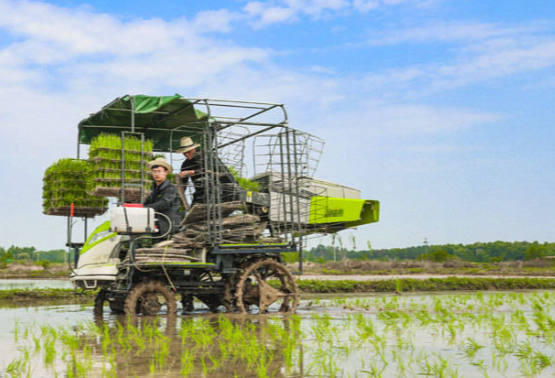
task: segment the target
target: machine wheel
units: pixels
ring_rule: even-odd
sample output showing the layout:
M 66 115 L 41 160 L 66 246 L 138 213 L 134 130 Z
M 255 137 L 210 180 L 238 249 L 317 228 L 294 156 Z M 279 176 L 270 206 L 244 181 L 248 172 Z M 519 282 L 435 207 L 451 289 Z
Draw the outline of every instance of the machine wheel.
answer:
M 124 313 L 124 309 L 125 301 L 122 299 L 116 299 L 112 300 L 109 300 L 109 306 L 112 313 L 117 314 L 122 314 Z
M 104 311 L 104 306 L 105 302 L 108 302 L 111 312 L 117 314 L 122 314 L 124 311 L 124 299 L 114 299 L 110 300 L 108 297 L 108 291 L 105 289 L 101 289 L 97 294 L 95 298 L 94 305 L 94 315 L 98 316 L 102 316 Z
M 224 304 L 223 303 L 222 298 L 220 294 L 200 294 L 196 295 L 196 297 L 207 306 L 212 313 L 218 313 L 219 311 L 219 307 Z
M 94 307 L 93 312 L 95 316 L 101 316 L 103 315 L 103 311 L 104 303 L 107 299 L 106 298 L 106 291 L 105 289 L 101 289 L 97 294 L 94 301 Z
M 239 278 L 239 273 L 233 273 L 233 274 L 225 278 L 225 285 L 223 305 L 227 312 L 231 313 L 235 311 L 237 307 L 236 304 L 236 292 L 237 282 Z
M 153 316 L 157 315 L 165 308 L 167 314 L 175 314 L 177 311 L 177 304 L 174 294 L 167 286 L 167 285 L 159 281 L 148 281 L 139 283 L 132 288 L 125 301 L 124 310 L 125 314 L 130 315 L 141 314 L 144 316 Z
M 194 311 L 194 298 L 192 295 L 186 294 L 181 294 L 181 301 L 184 314 L 185 312 L 189 312 L 189 313 Z
M 298 287 L 293 277 L 284 265 L 274 260 L 261 260 L 248 266 L 240 277 L 236 287 L 236 303 L 238 308 L 241 313 L 246 313 L 249 306 L 254 305 L 258 307 L 260 313 L 265 313 L 270 305 L 281 300 L 280 312 L 294 312 L 298 306 L 299 298 Z M 277 288 L 275 288 L 268 283 L 271 279 L 278 283 Z

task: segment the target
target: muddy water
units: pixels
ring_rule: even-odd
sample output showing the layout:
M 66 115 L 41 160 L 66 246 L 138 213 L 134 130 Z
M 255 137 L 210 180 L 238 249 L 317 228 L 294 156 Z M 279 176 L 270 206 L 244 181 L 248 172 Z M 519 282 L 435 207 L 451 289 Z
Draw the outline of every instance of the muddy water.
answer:
M 71 288 L 73 287 L 70 281 L 66 279 L 67 280 L 53 279 L 55 280 L 45 279 L 0 279 L 0 290 L 21 289 L 28 289 L 51 288 Z
M 156 377 L 306 377 L 311 376 L 338 377 L 414 377 L 419 375 L 442 377 L 500 377 L 553 376 L 555 347 L 555 291 L 519 293 L 467 293 L 430 295 L 318 296 L 306 297 L 294 316 L 264 315 L 214 315 L 199 307 L 195 313 L 171 318 L 129 320 L 111 315 L 94 319 L 91 306 L 43 306 L 0 309 L 0 376 L 52 377 L 56 376 L 121 377 L 149 376 Z

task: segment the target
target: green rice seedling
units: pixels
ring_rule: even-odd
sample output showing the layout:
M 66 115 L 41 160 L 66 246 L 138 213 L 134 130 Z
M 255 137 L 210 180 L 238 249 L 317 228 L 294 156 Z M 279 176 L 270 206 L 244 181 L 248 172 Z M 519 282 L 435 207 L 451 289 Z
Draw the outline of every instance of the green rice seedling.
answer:
M 14 342 L 16 342 L 16 344 L 19 340 L 19 320 L 16 320 L 14 326 Z
M 89 150 L 89 161 L 94 162 L 93 168 L 87 178 L 88 182 L 88 191 L 94 194 L 109 197 L 115 197 L 119 196 L 122 183 L 122 172 L 124 181 L 130 183 L 143 183 L 146 192 L 150 189 L 151 178 L 147 163 L 152 158 L 152 142 L 149 140 L 145 140 L 142 153 L 141 152 L 141 143 L 140 139 L 132 136 L 126 136 L 123 142 L 123 153 L 122 150 L 122 139 L 120 135 L 101 134 L 91 142 L 91 146 Z M 126 189 L 126 196 L 128 197 L 133 194 L 130 189 Z
M 382 378 L 384 372 L 386 368 L 386 366 L 379 366 L 377 361 L 373 361 L 368 368 L 368 370 L 361 370 L 361 373 L 365 374 L 369 377 L 376 378 Z
M 70 206 L 74 204 L 74 215 L 80 217 L 92 217 L 104 213 L 107 207 L 107 200 L 102 198 L 92 196 L 87 193 L 87 184 L 86 179 L 89 174 L 91 167 L 87 161 L 72 159 L 61 159 L 52 165 L 46 170 L 43 182 L 43 210 L 45 214 L 66 216 L 70 215 Z
M 45 366 L 50 367 L 54 362 L 57 354 L 56 349 L 55 342 L 56 344 L 56 339 L 51 337 L 48 337 L 47 339 L 43 341 L 44 358 L 44 362 Z
M 23 372 L 27 369 L 24 362 L 23 357 L 18 357 L 10 362 L 6 367 L 5 370 L 6 376 L 15 378 L 18 377 L 18 378 L 23 376 Z

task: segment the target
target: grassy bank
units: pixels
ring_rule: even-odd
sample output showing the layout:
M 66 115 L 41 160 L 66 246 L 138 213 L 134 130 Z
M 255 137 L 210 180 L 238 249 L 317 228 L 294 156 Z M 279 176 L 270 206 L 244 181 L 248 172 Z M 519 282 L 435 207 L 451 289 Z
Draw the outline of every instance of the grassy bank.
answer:
M 529 278 L 483 278 L 477 277 L 467 278 L 452 277 L 448 278 L 432 278 L 423 280 L 410 278 L 404 279 L 369 281 L 342 280 L 338 281 L 316 280 L 297 280 L 298 286 L 303 293 L 320 293 L 385 292 L 423 292 L 469 290 L 485 291 L 506 290 L 547 289 L 555 289 L 555 279 Z M 55 289 L 45 288 L 41 289 L 20 289 L 0 290 L 0 300 L 11 301 L 54 300 L 62 300 L 69 302 L 78 302 L 89 301 L 94 298 L 95 292 L 89 291 L 75 295 L 74 289 Z
M 442 262 L 407 260 L 398 260 L 384 261 L 372 260 L 360 261 L 347 259 L 335 262 L 331 261 L 323 263 L 315 263 L 309 262 L 304 265 L 306 274 L 339 275 L 411 275 L 424 274 L 447 275 L 463 275 L 486 276 L 496 275 L 517 276 L 555 276 L 555 260 L 539 259 L 524 261 L 508 261 L 493 263 L 483 263 L 467 262 L 459 260 L 450 260 Z
M 0 269 L 0 279 L 56 279 L 69 277 L 70 273 L 67 264 L 61 263 L 48 264 L 47 268 L 35 262 L 28 261 L 24 263 L 19 262 L 17 263 L 11 263 Z
M 40 289 L 18 289 L 0 290 L 0 300 L 22 301 L 41 300 L 67 300 L 73 302 L 88 301 L 94 299 L 95 292 L 89 291 L 76 295 L 74 289 L 50 288 L 42 288 Z
M 411 278 L 367 281 L 344 280 L 338 281 L 314 280 L 299 280 L 298 284 L 302 292 L 311 293 L 338 293 L 361 292 L 402 292 L 435 291 L 476 290 L 482 291 L 495 290 L 551 289 L 555 289 L 555 279 L 531 278 L 483 278 L 477 277 L 467 278 L 451 277 L 448 278 L 410 279 Z

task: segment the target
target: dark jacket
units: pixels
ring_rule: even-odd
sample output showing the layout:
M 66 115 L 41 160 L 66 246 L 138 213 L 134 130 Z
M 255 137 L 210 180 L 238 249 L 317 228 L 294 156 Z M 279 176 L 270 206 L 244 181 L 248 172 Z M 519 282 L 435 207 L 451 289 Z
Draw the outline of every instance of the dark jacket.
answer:
M 187 159 L 183 162 L 181 167 L 181 171 L 187 171 L 191 170 L 195 171 L 195 175 L 185 177 L 184 184 L 191 180 L 194 186 L 195 190 L 192 203 L 194 204 L 201 203 L 205 203 L 205 196 L 204 173 L 202 156 L 201 152 L 196 152 L 191 159 Z
M 180 220 L 178 214 L 180 203 L 176 187 L 169 180 L 165 180 L 162 184 L 158 185 L 154 182 L 151 189 L 151 192 L 144 202 L 144 206 L 151 208 L 156 212 L 166 215 L 172 221 L 173 225 L 172 234 L 179 226 Z M 168 231 L 169 225 L 164 217 L 160 216 L 156 216 L 158 223 L 160 235 L 164 234 Z

